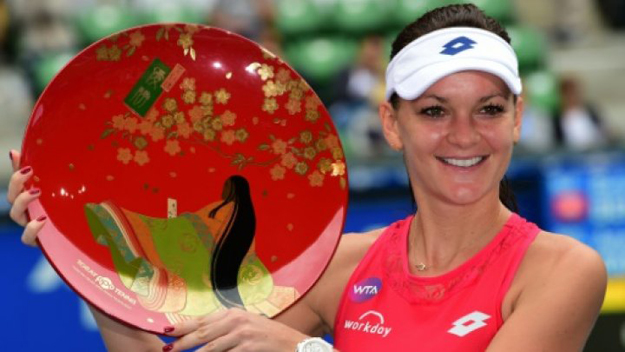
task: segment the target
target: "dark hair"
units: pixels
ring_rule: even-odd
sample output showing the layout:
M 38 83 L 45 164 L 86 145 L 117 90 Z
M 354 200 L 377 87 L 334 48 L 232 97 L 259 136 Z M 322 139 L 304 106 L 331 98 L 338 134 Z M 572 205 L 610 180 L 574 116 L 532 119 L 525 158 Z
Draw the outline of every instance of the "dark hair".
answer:
M 404 47 L 418 38 L 433 31 L 445 28 L 454 27 L 471 27 L 483 29 L 491 32 L 499 36 L 509 44 L 511 41 L 509 35 L 503 26 L 493 18 L 486 15 L 476 6 L 472 4 L 456 4 L 437 8 L 428 12 L 413 22 L 407 25 L 397 36 L 392 44 L 390 57 L 391 59 Z M 509 209 L 514 212 L 518 212 L 518 204 L 511 188 L 505 176 L 500 182 L 499 193 L 500 200 Z M 399 105 L 399 98 L 397 94 L 393 93 L 389 100 L 393 107 L 397 109 Z

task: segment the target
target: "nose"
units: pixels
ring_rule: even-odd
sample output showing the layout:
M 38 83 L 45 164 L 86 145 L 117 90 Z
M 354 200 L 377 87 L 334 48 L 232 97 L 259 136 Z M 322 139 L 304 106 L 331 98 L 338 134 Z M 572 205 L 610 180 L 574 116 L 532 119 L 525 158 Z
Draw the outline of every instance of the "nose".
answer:
M 447 138 L 450 143 L 462 148 L 467 148 L 479 142 L 481 138 L 475 122 L 470 115 L 463 114 L 461 115 L 456 115 L 450 120 Z

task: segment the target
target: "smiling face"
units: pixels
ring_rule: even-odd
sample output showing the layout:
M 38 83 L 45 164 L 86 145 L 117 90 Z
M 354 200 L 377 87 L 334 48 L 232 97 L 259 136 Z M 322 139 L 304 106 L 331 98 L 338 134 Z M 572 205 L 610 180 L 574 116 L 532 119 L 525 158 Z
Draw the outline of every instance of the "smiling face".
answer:
M 505 173 L 511 157 L 514 142 L 519 138 L 523 102 L 520 97 L 515 104 L 513 95 L 502 80 L 491 74 L 475 71 L 463 71 L 445 77 L 431 86 L 418 98 L 410 101 L 402 100 L 396 110 L 388 103 L 383 103 L 379 109 L 386 139 L 394 149 L 403 151 L 411 182 L 418 203 L 430 196 L 445 202 L 459 205 L 472 204 L 489 196 L 498 199 L 499 183 Z

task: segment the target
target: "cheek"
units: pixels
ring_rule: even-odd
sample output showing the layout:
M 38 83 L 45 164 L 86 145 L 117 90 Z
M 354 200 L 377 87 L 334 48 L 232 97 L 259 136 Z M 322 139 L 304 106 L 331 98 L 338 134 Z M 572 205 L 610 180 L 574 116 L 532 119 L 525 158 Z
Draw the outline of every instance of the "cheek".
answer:
M 488 143 L 491 147 L 497 150 L 504 149 L 511 149 L 515 142 L 515 132 L 513 124 L 509 123 L 506 123 L 499 126 L 486 126 L 482 129 L 481 133 L 483 137 Z
M 433 153 L 434 149 L 439 145 L 444 138 L 444 134 L 443 129 L 425 125 L 417 125 L 405 130 L 401 137 L 404 145 L 409 147 L 404 151 L 408 154 Z

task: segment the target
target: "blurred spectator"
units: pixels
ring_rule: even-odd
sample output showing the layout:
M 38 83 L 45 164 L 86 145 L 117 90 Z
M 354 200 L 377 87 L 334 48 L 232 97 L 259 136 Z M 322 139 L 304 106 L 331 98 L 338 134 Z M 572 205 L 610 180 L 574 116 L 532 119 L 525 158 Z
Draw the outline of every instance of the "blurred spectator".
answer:
M 215 26 L 221 28 L 240 34 L 252 40 L 258 40 L 265 27 L 273 22 L 274 14 L 274 7 L 273 0 L 218 0 L 213 10 L 212 17 L 210 23 Z
M 554 20 L 555 28 L 554 39 L 561 44 L 574 44 L 583 39 L 588 34 L 591 24 L 591 15 L 593 8 L 592 2 L 587 0 L 555 0 L 555 7 L 557 10 Z
M 77 45 L 77 39 L 72 27 L 68 23 L 48 12 L 38 12 L 36 16 L 32 17 L 22 30 L 22 36 L 20 46 L 21 55 L 28 57 L 40 55 L 49 52 L 59 52 L 74 49 Z
M 602 119 L 594 106 L 585 100 L 580 82 L 575 78 L 571 76 L 567 76 L 562 78 L 560 82 L 561 104 L 560 109 L 557 113 L 555 120 L 555 131 L 558 142 L 566 148 L 577 151 L 584 151 L 603 147 L 608 145 L 610 140 L 609 135 L 604 127 Z
M 201 17 L 206 17 L 210 13 L 211 13 L 218 0 L 131 0 L 132 7 L 136 9 L 141 13 L 158 12 L 176 12 L 181 9 L 188 8 L 201 15 Z M 207 20 L 203 18 L 202 24 Z M 176 13 L 172 14 L 176 16 Z
M 343 131 L 341 131 L 341 138 L 348 160 L 353 156 L 362 160 L 371 160 L 397 154 L 388 145 L 384 137 L 380 120 L 377 110 L 370 107 L 363 107 L 352 110 L 352 117 Z
M 339 104 L 369 104 L 375 108 L 384 97 L 384 79 L 386 58 L 385 57 L 385 43 L 383 38 L 378 36 L 368 36 L 362 40 L 358 56 L 355 63 L 338 74 L 334 85 L 335 93 L 332 100 Z
M 92 7 L 99 1 L 95 0 L 30 0 L 26 1 L 20 0 L 7 0 L 14 15 L 17 18 L 23 23 L 30 23 L 43 13 L 45 13 L 53 17 L 59 18 L 70 19 L 81 9 Z M 113 0 L 109 0 L 109 2 L 113 2 Z
M 521 134 L 519 142 L 520 150 L 536 153 L 546 151 L 551 149 L 555 146 L 553 122 L 553 117 L 550 112 L 538 105 L 532 103 L 528 93 L 528 85 L 523 86 L 524 107 Z
M 30 91 L 30 87 L 22 71 L 14 66 L 9 65 L 14 59 L 13 45 L 14 40 L 15 18 L 11 12 L 7 1 L 0 0 L 0 46 L 2 50 L 0 57 L 0 106 L 2 106 L 2 112 L 0 115 L 0 148 L 4 150 L 19 148 L 21 142 L 21 138 L 33 103 L 33 99 Z M 7 181 L 12 173 L 11 167 L 9 163 L 0 163 L 0 183 Z
M 258 45 L 259 44 L 270 52 L 282 59 L 286 59 L 283 52 L 282 47 L 282 38 L 279 32 L 272 26 L 265 26 L 259 34 L 257 41 Z
M 353 156 L 360 158 L 373 158 L 385 155 L 390 150 L 386 144 L 381 131 L 381 125 L 378 117 L 377 108 L 379 104 L 384 98 L 384 80 L 386 57 L 385 43 L 382 37 L 373 35 L 366 37 L 362 40 L 357 58 L 353 65 L 349 66 L 338 74 L 333 85 L 334 93 L 331 99 L 330 112 L 340 133 L 348 157 Z
M 603 17 L 609 26 L 616 29 L 621 29 L 625 28 L 625 0 L 597 0 L 598 5 L 601 13 Z
M 20 70 L 10 66 L 4 66 L 0 65 L 0 106 L 2 106 L 2 112 L 0 115 L 0 150 L 7 151 L 11 149 L 19 149 L 21 144 L 21 140 L 34 102 L 28 82 Z M 12 172 L 9 162 L 0 163 L 0 183 L 8 180 Z
M 5 1 L 4 0 L 0 0 L 0 44 L 2 47 L 4 52 L 4 45 L 6 42 L 7 35 L 9 26 L 9 14 L 8 7 Z
M 70 18 L 73 14 L 75 0 L 69 0 L 47 1 L 43 0 L 21 1 L 12 0 L 10 6 L 18 34 L 16 46 L 17 48 L 15 60 L 22 66 L 30 82 L 33 94 L 39 94 L 42 88 L 37 86 L 38 73 L 49 58 L 60 53 L 75 53 L 78 49 L 79 43 L 75 29 L 71 22 Z M 42 82 L 38 85 L 45 85 L 46 82 Z

